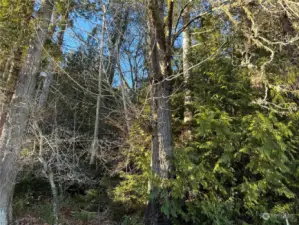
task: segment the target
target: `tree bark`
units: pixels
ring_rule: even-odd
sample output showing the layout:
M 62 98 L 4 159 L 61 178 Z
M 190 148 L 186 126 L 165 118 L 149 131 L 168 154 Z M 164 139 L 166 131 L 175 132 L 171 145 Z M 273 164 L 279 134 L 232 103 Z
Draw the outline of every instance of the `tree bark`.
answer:
M 48 168 L 48 175 L 47 173 L 48 178 L 51 188 L 53 200 L 52 206 L 53 214 L 53 225 L 58 225 L 58 197 L 56 185 L 54 181 L 54 176 L 52 171 L 51 168 Z
M 153 174 L 159 176 L 160 172 L 159 147 L 157 124 L 157 89 L 155 84 L 156 74 L 160 74 L 160 70 L 158 62 L 159 62 L 159 58 L 157 48 L 155 41 L 155 32 L 152 27 L 150 20 L 148 20 L 148 31 L 149 35 L 148 42 L 148 57 L 151 87 L 151 113 L 152 117 L 151 126 L 152 130 L 151 147 L 151 167 Z M 145 213 L 145 225 L 152 225 L 157 224 L 160 211 L 160 206 L 156 197 L 149 200 Z M 157 188 L 153 185 L 151 181 L 149 181 L 149 191 L 151 196 L 157 196 Z
M 2 134 L 0 140 L 0 225 L 8 225 L 11 198 L 13 194 L 14 186 L 18 168 L 18 160 L 21 149 L 22 142 L 25 135 L 27 123 L 30 111 L 30 104 L 35 87 L 37 74 L 40 64 L 43 44 L 47 36 L 47 32 L 51 16 L 52 6 L 48 1 L 43 1 L 40 9 L 38 13 L 38 17 L 41 22 L 39 27 L 36 32 L 36 36 L 31 41 L 22 67 L 19 76 L 19 78 L 11 104 L 7 114 L 7 118 L 4 124 Z
M 122 95 L 122 99 L 124 111 L 124 115 L 126 124 L 126 131 L 129 135 L 130 134 L 131 128 L 130 124 L 130 120 L 129 113 L 127 105 L 127 100 L 125 87 L 124 80 L 124 75 L 123 75 L 120 67 L 118 67 L 119 71 L 119 76 L 121 89 Z M 120 66 L 120 63 L 119 64 Z
M 106 20 L 106 9 L 104 5 L 103 8 L 102 27 L 102 33 L 100 47 L 100 62 L 98 76 L 98 89 L 97 98 L 96 111 L 96 115 L 95 122 L 93 139 L 92 143 L 91 148 L 90 165 L 94 164 L 95 162 L 96 153 L 98 145 L 99 126 L 100 120 L 100 112 L 102 93 L 102 82 L 103 70 L 104 44 Z
M 108 64 L 107 71 L 108 80 L 110 85 L 112 84 L 114 78 L 115 70 L 117 62 L 117 55 L 122 44 L 123 43 L 124 35 L 126 31 L 128 23 L 129 11 L 128 9 L 125 9 L 125 11 L 116 12 L 115 18 L 116 17 L 115 27 L 112 33 L 112 37 L 110 41 L 109 50 Z
M 4 72 L 3 82 L 5 83 L 4 92 L 4 97 L 3 101 L 1 105 L 0 128 L 0 135 L 1 137 L 3 127 L 6 120 L 7 114 L 7 109 L 10 103 L 16 86 L 18 75 L 20 68 L 22 53 L 19 47 L 13 53 L 13 57 L 9 60 L 9 64 L 7 66 L 7 71 Z
M 159 175 L 163 178 L 170 178 L 172 168 L 170 160 L 173 154 L 171 127 L 170 95 L 171 93 L 171 83 L 166 79 L 172 74 L 171 67 L 171 52 L 172 54 L 171 41 L 172 19 L 173 1 L 169 0 L 168 11 L 167 24 L 164 24 L 163 16 L 161 19 L 161 2 L 159 5 L 157 0 L 153 2 L 149 2 L 149 15 L 151 23 L 152 29 L 155 35 L 153 42 L 156 46 L 157 50 L 157 57 L 151 57 L 152 61 L 151 63 L 153 68 L 158 72 L 154 74 L 154 81 L 156 96 L 153 97 L 157 99 L 157 128 L 159 147 L 159 154 L 160 168 Z M 166 29 L 163 27 L 166 26 Z
M 45 78 L 42 89 L 41 93 L 39 97 L 39 107 L 43 108 L 44 106 L 45 108 L 48 98 L 48 94 L 49 96 L 50 89 L 53 79 L 53 63 L 49 62 L 48 68 L 49 68 L 45 76 Z
M 170 159 L 172 158 L 173 154 L 172 138 L 171 131 L 171 122 L 170 99 L 170 86 L 168 82 L 163 82 L 157 86 L 157 91 L 158 95 L 157 106 L 157 110 L 158 122 L 157 126 L 158 134 L 159 150 L 160 172 L 160 177 L 167 179 L 171 178 L 172 165 Z
M 182 32 L 183 42 L 183 46 L 182 44 L 183 52 L 183 64 L 184 86 L 185 90 L 184 103 L 184 123 L 186 126 L 183 132 L 184 132 L 183 137 L 187 139 L 188 140 L 192 140 L 192 136 L 191 132 L 190 123 L 193 117 L 192 112 L 190 108 L 192 102 L 191 97 L 191 91 L 189 87 L 190 67 L 189 55 L 191 44 L 191 38 L 190 31 L 189 27 L 188 27 Z M 183 15 L 182 13 L 183 26 L 188 26 L 190 19 L 190 6 L 188 5 L 184 10 Z
M 158 117 L 157 112 L 157 96 L 158 96 L 156 83 L 157 75 L 158 77 L 161 73 L 159 65 L 159 57 L 156 44 L 155 41 L 155 29 L 154 31 L 150 22 L 148 23 L 149 37 L 149 51 L 148 49 L 149 55 L 150 69 L 151 77 L 150 75 L 151 89 L 151 103 L 152 125 L 152 147 L 151 145 L 152 155 L 151 163 L 152 171 L 153 173 L 159 175 L 160 173 L 159 147 L 158 136 L 158 132 L 157 128 L 158 128 L 157 122 Z
M 153 103 L 152 107 L 154 118 L 152 141 L 152 171 L 164 179 L 168 179 L 171 178 L 172 167 L 170 159 L 172 158 L 173 154 L 171 123 L 170 96 L 171 92 L 171 83 L 167 79 L 171 74 L 172 35 L 173 0 L 168 0 L 168 15 L 164 23 L 164 11 L 165 9 L 164 2 L 152 1 L 148 1 L 148 10 L 150 38 L 150 53 L 152 76 L 152 93 Z M 146 214 L 145 223 L 149 225 L 171 224 L 170 219 L 161 213 L 160 208 L 159 199 L 152 199 L 148 204 Z M 158 187 L 151 187 L 152 194 L 158 194 L 156 193 Z

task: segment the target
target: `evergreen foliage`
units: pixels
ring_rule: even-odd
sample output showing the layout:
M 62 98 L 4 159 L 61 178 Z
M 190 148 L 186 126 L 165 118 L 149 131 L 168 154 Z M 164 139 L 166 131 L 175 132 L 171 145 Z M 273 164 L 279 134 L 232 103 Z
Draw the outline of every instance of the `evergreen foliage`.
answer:
M 58 209 L 59 220 L 90 224 L 111 224 L 136 225 L 143 224 L 148 211 L 152 206 L 156 215 L 150 215 L 154 225 L 159 225 L 160 219 L 175 225 L 299 224 L 299 113 L 298 109 L 299 97 L 299 32 L 299 5 L 295 0 L 265 1 L 258 0 L 214 1 L 207 0 L 181 1 L 125 1 L 121 0 L 99 1 L 52 1 L 53 11 L 45 43 L 41 47 L 41 65 L 36 65 L 41 76 L 30 74 L 29 78 L 38 80 L 33 85 L 35 94 L 28 97 L 24 136 L 19 155 L 14 158 L 19 164 L 20 171 L 16 181 L 14 206 L 16 218 L 36 210 L 44 222 L 53 222 L 52 207 Z M 14 97 L 17 85 L 22 81 L 20 69 L 29 68 L 35 63 L 24 60 L 41 22 L 38 17 L 40 1 L 24 0 L 0 0 L 0 138 L 3 126 L 9 127 L 11 115 L 20 112 L 11 110 L 16 101 Z M 53 75 L 48 91 L 46 106 L 41 107 L 38 100 L 46 85 L 46 79 L 49 74 Z M 187 52 L 182 43 L 188 30 L 190 37 L 190 45 Z M 95 163 L 89 163 L 91 143 L 95 146 Z M 0 169 L 8 149 L 0 150 Z M 186 111 L 190 114 L 191 121 L 185 121 Z M 2 190 L 2 170 L 0 174 L 0 194 Z M 168 133 L 161 123 L 171 126 Z M 99 129 L 94 128 L 98 115 Z M 190 66 L 186 77 L 186 65 Z

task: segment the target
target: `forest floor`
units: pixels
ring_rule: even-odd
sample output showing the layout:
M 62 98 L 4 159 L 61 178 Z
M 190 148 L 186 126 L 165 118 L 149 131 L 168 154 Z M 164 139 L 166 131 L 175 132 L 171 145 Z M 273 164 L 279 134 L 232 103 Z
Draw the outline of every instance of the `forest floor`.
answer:
M 61 203 L 61 206 L 59 210 L 59 225 L 94 225 L 98 224 L 105 225 L 114 225 L 117 223 L 109 221 L 109 214 L 104 212 L 102 213 L 91 212 L 79 209 L 77 204 L 72 204 L 64 202 L 65 203 Z M 52 224 L 53 212 L 51 207 L 52 205 L 50 199 L 37 202 L 36 201 L 36 205 L 30 205 L 26 202 L 28 204 L 21 208 L 20 209 L 18 205 L 14 210 L 15 218 L 15 225 L 48 225 Z

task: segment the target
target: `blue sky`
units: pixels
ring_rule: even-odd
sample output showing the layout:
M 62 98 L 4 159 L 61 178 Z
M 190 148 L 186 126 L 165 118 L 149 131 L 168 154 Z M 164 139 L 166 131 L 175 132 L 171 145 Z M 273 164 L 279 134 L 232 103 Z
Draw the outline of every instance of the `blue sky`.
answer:
M 67 28 L 65 33 L 64 40 L 64 53 L 75 52 L 81 45 L 85 44 L 79 39 L 87 40 L 89 35 L 96 26 L 101 30 L 101 26 L 102 16 L 100 11 L 97 15 L 93 15 L 90 19 L 87 19 L 82 16 L 78 15 L 78 13 L 70 15 L 73 21 L 73 26 Z M 127 81 L 129 85 L 133 85 L 132 84 L 130 69 L 128 58 L 122 55 L 120 60 L 123 73 L 124 73 Z M 140 32 L 136 26 L 132 23 L 128 28 L 133 36 L 138 36 Z M 115 74 L 115 86 L 119 85 L 119 75 Z M 137 43 L 134 43 L 131 50 L 135 50 Z M 141 73 L 143 69 L 143 65 L 141 68 L 139 65 L 138 69 Z M 107 26 L 109 26 L 109 16 L 107 19 Z M 101 34 L 97 34 L 98 38 Z M 106 47 L 109 44 L 107 43 Z

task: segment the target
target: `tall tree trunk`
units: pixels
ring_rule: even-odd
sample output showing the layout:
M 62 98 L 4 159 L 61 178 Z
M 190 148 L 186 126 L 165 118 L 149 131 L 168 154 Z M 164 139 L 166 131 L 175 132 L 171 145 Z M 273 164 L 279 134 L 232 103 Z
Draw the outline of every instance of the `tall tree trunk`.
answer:
M 1 112 L 0 123 L 0 137 L 2 134 L 2 132 L 4 124 L 7 118 L 8 108 L 9 105 L 13 96 L 17 80 L 18 74 L 20 69 L 21 57 L 22 53 L 18 47 L 13 53 L 13 55 L 9 63 L 8 69 L 5 74 L 3 78 L 5 79 L 5 87 L 4 96 L 5 98 L 2 104 L 1 108 L 2 108 Z M 11 224 L 13 222 L 12 213 L 12 206 L 13 194 L 12 194 L 11 194 L 9 199 L 8 208 L 8 222 Z M 13 193 L 13 189 L 12 192 Z
M 153 173 L 159 175 L 160 173 L 159 149 L 158 134 L 158 127 L 157 122 L 158 124 L 157 105 L 157 92 L 156 79 L 161 73 L 159 65 L 159 57 L 157 47 L 155 41 L 155 31 L 152 26 L 152 25 L 149 20 L 148 25 L 149 36 L 148 45 L 149 45 L 148 49 L 149 59 L 150 69 L 151 77 L 150 75 L 151 89 L 151 102 L 152 124 L 152 154 L 151 165 Z
M 151 125 L 152 129 L 151 148 L 151 167 L 153 174 L 158 175 L 159 177 L 160 171 L 159 150 L 157 118 L 157 88 L 155 82 L 157 75 L 155 74 L 160 74 L 160 70 L 158 62 L 159 62 L 159 58 L 157 48 L 155 41 L 155 31 L 152 26 L 150 20 L 148 20 L 148 31 L 149 35 L 148 42 L 148 53 L 149 71 L 151 75 L 150 77 L 151 87 L 151 110 L 152 120 Z M 145 225 L 153 225 L 157 224 L 160 211 L 160 206 L 156 198 L 151 198 L 148 203 L 145 214 Z M 157 196 L 157 188 L 149 181 L 149 191 L 151 196 Z
M 171 92 L 169 82 L 164 81 L 157 85 L 158 98 L 157 103 L 157 112 L 158 122 L 157 126 L 158 134 L 159 150 L 160 172 L 161 177 L 166 179 L 171 178 L 171 174 L 172 168 L 171 161 L 170 161 L 173 155 L 172 137 L 171 132 L 171 119 L 170 100 L 170 96 Z
M 95 123 L 94 130 L 93 139 L 91 147 L 91 151 L 90 162 L 91 165 L 95 163 L 95 158 L 98 145 L 99 126 L 100 120 L 100 111 L 102 94 L 102 90 L 103 62 L 104 44 L 106 20 L 106 8 L 104 4 L 103 8 L 102 27 L 101 33 L 102 32 L 100 47 L 100 62 L 98 76 L 98 92 L 97 96 L 96 113 Z
M 16 177 L 18 169 L 18 160 L 21 149 L 22 142 L 25 135 L 27 123 L 30 111 L 30 105 L 36 82 L 36 77 L 40 64 L 43 44 L 47 36 L 47 32 L 51 16 L 52 6 L 48 0 L 42 2 L 41 8 L 38 13 L 38 17 L 41 22 L 37 30 L 35 38 L 33 38 L 30 44 L 22 67 L 19 76 L 19 78 L 11 104 L 7 114 L 7 118 L 4 124 L 0 142 L 0 225 L 7 225 L 8 223 L 11 199 L 13 192 Z
M 119 50 L 123 42 L 125 32 L 126 32 L 127 27 L 129 20 L 129 9 L 125 9 L 123 12 L 120 8 L 120 11 L 116 12 L 115 11 L 116 15 L 114 16 L 116 21 L 114 25 L 115 27 L 111 35 L 112 36 L 110 41 L 109 48 L 108 66 L 107 69 L 107 82 L 108 80 L 110 85 L 111 85 L 113 81 L 116 67 Z
M 123 43 L 124 37 L 125 32 L 126 32 L 129 20 L 128 21 L 129 14 L 129 10 L 127 7 L 124 12 L 120 10 L 115 16 L 116 18 L 115 26 L 114 30 L 112 34 L 111 42 L 109 46 L 109 50 L 110 54 L 109 53 L 108 67 L 107 71 L 109 83 L 111 85 L 113 81 L 116 65 L 118 65 L 118 69 L 120 82 L 121 86 L 122 98 L 125 116 L 127 130 L 128 134 L 130 132 L 130 128 L 129 117 L 126 99 L 125 88 L 125 77 L 123 73 L 121 68 L 120 57 L 120 51 Z
M 152 50 L 156 49 L 157 53 L 153 55 L 153 52 L 151 55 L 151 65 L 153 73 L 153 100 L 156 105 L 154 108 L 154 114 L 157 118 L 157 127 L 156 131 L 158 144 L 153 145 L 152 154 L 152 171 L 155 172 L 155 165 L 159 162 L 158 175 L 165 180 L 171 178 L 172 167 L 170 159 L 172 158 L 173 154 L 171 123 L 170 98 L 171 90 L 171 83 L 167 79 L 172 73 L 171 69 L 172 39 L 172 28 L 173 6 L 174 2 L 172 0 L 168 0 L 168 14 L 164 23 L 164 14 L 165 8 L 164 3 L 157 0 L 152 1 L 148 1 L 148 7 L 150 32 L 155 35 L 150 35 L 151 40 L 150 43 L 153 44 Z M 147 211 L 151 210 L 151 213 L 147 212 L 148 215 L 154 218 L 154 220 L 149 219 L 145 221 L 148 224 L 171 224 L 170 220 L 160 213 L 160 206 L 155 199 L 154 202 L 149 202 L 148 209 Z M 150 205 L 154 203 L 154 207 Z M 154 191 L 155 187 L 151 189 Z
M 154 83 L 157 96 L 154 97 L 157 99 L 157 128 L 159 147 L 159 154 L 160 168 L 159 175 L 164 179 L 170 178 L 171 170 L 172 166 L 171 165 L 170 158 L 172 158 L 173 153 L 171 129 L 171 116 L 170 105 L 171 83 L 166 79 L 172 74 L 171 67 L 171 56 L 172 52 L 171 43 L 172 19 L 173 1 L 168 0 L 168 14 L 166 24 L 164 24 L 164 20 L 163 15 L 161 12 L 164 7 L 162 3 L 160 3 L 156 0 L 149 3 L 149 13 L 150 15 L 152 28 L 155 32 L 155 40 L 152 41 L 156 43 L 157 53 L 158 57 L 154 58 L 152 62 L 152 66 L 158 68 L 159 73 L 155 74 L 155 79 L 154 77 L 155 85 Z
M 129 113 L 127 105 L 127 100 L 125 87 L 124 80 L 124 76 L 122 71 L 120 67 L 120 66 L 118 66 L 119 74 L 120 83 L 121 87 L 122 97 L 123 106 L 124 110 L 124 114 L 126 125 L 126 131 L 129 135 L 130 134 L 131 128 L 130 124 L 130 120 Z M 118 64 L 120 65 L 120 63 Z
M 184 103 L 184 122 L 186 126 L 183 132 L 184 132 L 183 137 L 187 139 L 188 140 L 192 140 L 192 136 L 191 132 L 190 123 L 193 117 L 192 112 L 190 108 L 191 104 L 191 91 L 189 87 L 190 67 L 189 55 L 191 44 L 191 39 L 190 30 L 188 26 L 183 32 L 182 34 L 183 38 L 183 46 L 182 44 L 183 52 L 183 71 L 184 79 L 185 87 L 184 85 L 185 90 Z M 184 10 L 183 15 L 182 13 L 183 26 L 187 26 L 189 24 L 190 18 L 190 6 L 188 5 Z

